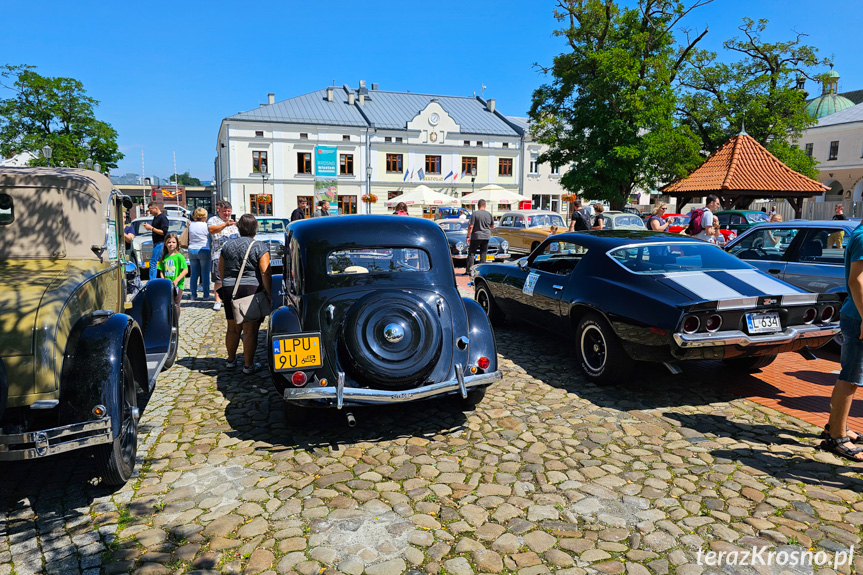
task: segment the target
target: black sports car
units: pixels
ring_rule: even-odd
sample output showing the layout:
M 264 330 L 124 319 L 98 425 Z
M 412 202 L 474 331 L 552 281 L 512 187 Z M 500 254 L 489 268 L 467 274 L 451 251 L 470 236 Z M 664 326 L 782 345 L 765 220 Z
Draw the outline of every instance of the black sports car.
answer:
M 290 225 L 286 242 L 289 247 L 285 277 L 273 275 L 273 286 L 283 286 L 283 295 L 270 317 L 268 338 L 270 371 L 274 385 L 285 400 L 286 417 L 294 422 L 308 414 L 304 407 L 344 407 L 352 405 L 398 403 L 443 395 L 458 395 L 469 407 L 480 402 L 487 386 L 500 378 L 492 328 L 478 303 L 459 294 L 442 231 L 432 220 L 386 216 L 344 216 L 295 221 Z
M 778 280 L 701 240 L 656 232 L 608 231 L 559 234 L 549 238 L 527 257 L 510 264 L 478 266 L 474 274 L 475 297 L 494 324 L 509 315 L 574 338 L 581 367 L 590 379 L 600 382 L 621 381 L 631 374 L 635 360 L 664 362 L 674 371 L 673 361 L 693 359 L 722 359 L 741 369 L 750 370 L 766 366 L 775 359 L 777 353 L 820 347 L 838 333 L 838 296 L 810 293 Z
M 467 219 L 445 219 L 437 222 L 445 234 L 448 242 L 450 251 L 454 265 L 461 262 L 461 265 L 465 265 L 468 251 L 467 234 L 469 223 Z M 509 244 L 506 240 L 496 236 L 492 236 L 489 242 L 487 256 L 487 261 L 504 261 L 510 258 L 509 249 Z M 479 254 L 475 254 L 475 260 L 479 258 Z

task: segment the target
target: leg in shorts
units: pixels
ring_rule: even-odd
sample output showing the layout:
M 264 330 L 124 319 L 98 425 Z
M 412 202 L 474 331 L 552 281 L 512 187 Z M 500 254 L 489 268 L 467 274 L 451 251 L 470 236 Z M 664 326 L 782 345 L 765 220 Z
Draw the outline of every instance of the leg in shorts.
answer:
M 843 339 L 840 358 L 841 366 L 841 370 L 838 379 L 859 386 L 863 386 L 863 340 L 860 339 L 861 329 L 861 321 L 840 314 L 840 327 Z
M 231 303 L 234 286 L 223 286 L 218 290 L 224 306 L 225 315 L 227 320 L 234 320 L 233 308 Z M 236 296 L 238 299 L 252 295 L 259 291 L 263 291 L 262 286 L 257 285 L 253 286 L 245 285 L 239 285 Z

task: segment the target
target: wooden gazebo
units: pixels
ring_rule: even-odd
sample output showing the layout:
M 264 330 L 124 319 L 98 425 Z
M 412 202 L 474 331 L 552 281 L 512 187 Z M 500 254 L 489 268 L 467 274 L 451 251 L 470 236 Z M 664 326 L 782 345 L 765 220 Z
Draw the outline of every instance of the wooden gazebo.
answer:
M 713 193 L 719 196 L 723 209 L 746 209 L 756 198 L 785 199 L 791 203 L 797 218 L 801 218 L 803 199 L 823 194 L 828 187 L 789 168 L 744 131 L 727 142 L 687 177 L 676 180 L 659 189 L 677 200 L 677 211 L 682 212 L 682 207 L 693 200 Z

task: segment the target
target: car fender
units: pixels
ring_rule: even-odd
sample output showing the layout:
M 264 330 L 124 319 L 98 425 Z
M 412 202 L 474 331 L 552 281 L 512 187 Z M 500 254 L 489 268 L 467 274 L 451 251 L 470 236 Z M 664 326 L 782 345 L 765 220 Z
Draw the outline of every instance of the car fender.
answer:
M 147 381 L 146 360 L 140 329 L 132 317 L 125 314 L 114 313 L 102 315 L 89 315 L 81 318 L 74 326 L 66 347 L 61 374 L 61 388 L 59 410 L 59 424 L 65 425 L 98 419 L 93 413 L 94 406 L 102 405 L 112 417 L 112 433 L 119 436 L 123 418 L 115 416 L 122 413 L 119 391 L 123 381 L 123 356 L 128 353 L 138 383 Z
M 480 305 L 472 299 L 464 297 L 462 299 L 467 317 L 469 328 L 469 364 L 475 366 L 480 356 L 489 357 L 490 364 L 485 372 L 492 372 L 497 370 L 497 359 L 496 346 L 493 329 L 485 313 Z
M 283 300 L 285 292 L 284 291 L 284 280 L 282 274 L 273 274 L 272 276 L 270 293 L 271 293 L 272 306 L 271 313 L 273 313 L 284 304 Z
M 144 288 L 132 299 L 132 306 L 127 313 L 137 322 L 143 334 L 144 345 L 148 353 L 167 353 L 170 344 L 174 320 L 173 283 L 169 280 L 161 278 L 148 281 Z

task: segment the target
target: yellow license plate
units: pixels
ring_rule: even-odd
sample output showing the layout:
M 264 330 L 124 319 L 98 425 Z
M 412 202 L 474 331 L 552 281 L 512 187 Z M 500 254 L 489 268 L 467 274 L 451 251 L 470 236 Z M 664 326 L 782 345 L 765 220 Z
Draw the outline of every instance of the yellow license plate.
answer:
M 322 367 L 322 360 L 323 354 L 320 341 L 320 333 L 300 334 L 288 337 L 279 337 L 274 339 L 272 352 L 276 371 L 294 371 Z
M 495 256 L 487 253 L 486 257 L 486 261 L 489 262 L 494 262 L 495 260 Z M 477 254 L 473 257 L 475 262 L 479 262 L 480 260 L 480 256 L 481 255 Z
M 149 261 L 145 261 L 144 264 L 144 266 L 148 268 L 149 266 Z

